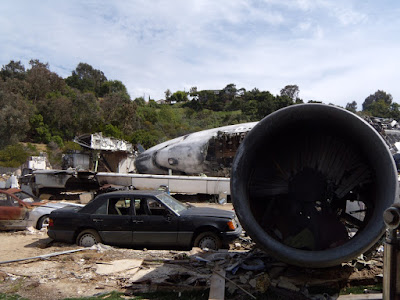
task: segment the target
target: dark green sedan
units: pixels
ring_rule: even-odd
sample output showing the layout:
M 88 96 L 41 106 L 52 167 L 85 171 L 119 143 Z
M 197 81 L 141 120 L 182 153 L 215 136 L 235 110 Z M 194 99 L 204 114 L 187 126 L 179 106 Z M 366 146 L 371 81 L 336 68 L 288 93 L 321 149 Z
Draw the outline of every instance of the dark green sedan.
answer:
M 48 230 L 48 236 L 57 241 L 72 243 L 76 242 L 80 246 L 91 246 L 97 243 L 101 243 L 128 247 L 187 248 L 195 246 L 201 248 L 218 249 L 226 245 L 241 235 L 242 229 L 236 218 L 234 211 L 230 211 L 212 208 L 198 207 L 183 204 L 165 192 L 161 191 L 148 191 L 128 190 L 106 193 L 98 196 L 82 208 L 78 207 L 64 208 L 53 211 L 50 215 Z

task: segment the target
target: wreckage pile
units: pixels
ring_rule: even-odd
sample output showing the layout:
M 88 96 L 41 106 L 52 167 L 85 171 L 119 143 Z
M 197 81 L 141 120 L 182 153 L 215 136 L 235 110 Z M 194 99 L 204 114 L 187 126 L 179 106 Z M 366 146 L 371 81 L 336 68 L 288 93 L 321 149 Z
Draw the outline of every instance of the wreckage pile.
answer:
M 248 237 L 243 237 L 228 250 L 213 251 L 205 249 L 194 248 L 190 251 L 144 250 L 121 249 L 99 244 L 91 248 L 79 249 L 75 246 L 66 245 L 52 242 L 41 232 L 31 229 L 30 233 L 22 232 L 6 233 L 10 235 L 37 235 L 37 242 L 26 245 L 47 254 L 14 262 L 0 262 L 0 293 L 15 293 L 30 299 L 61 299 L 74 296 L 87 296 L 114 291 L 118 291 L 130 296 L 148 292 L 174 292 L 178 295 L 184 291 L 204 291 L 204 300 L 212 293 L 225 293 L 225 299 L 258 299 L 270 294 L 275 299 L 336 299 L 340 290 L 355 285 L 375 285 L 382 280 L 383 252 L 378 250 L 372 259 L 367 261 L 361 257 L 353 261 L 337 267 L 322 269 L 306 269 L 291 266 L 273 259 L 257 248 Z M 206 290 L 211 287 L 210 292 Z

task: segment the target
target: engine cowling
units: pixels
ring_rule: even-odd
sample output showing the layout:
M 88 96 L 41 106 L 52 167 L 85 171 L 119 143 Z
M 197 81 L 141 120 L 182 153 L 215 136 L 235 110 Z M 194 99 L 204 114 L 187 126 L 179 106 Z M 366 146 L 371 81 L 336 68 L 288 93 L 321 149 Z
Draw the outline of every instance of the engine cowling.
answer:
M 320 104 L 300 104 L 281 109 L 269 115 L 259 122 L 247 135 L 236 153 L 232 168 L 231 181 L 231 191 L 232 201 L 241 224 L 252 239 L 267 252 L 279 259 L 294 265 L 306 267 L 327 267 L 337 265 L 356 257 L 370 248 L 377 242 L 384 232 L 383 211 L 396 201 L 398 184 L 397 173 L 391 153 L 381 136 L 365 121 L 351 112 L 332 106 Z

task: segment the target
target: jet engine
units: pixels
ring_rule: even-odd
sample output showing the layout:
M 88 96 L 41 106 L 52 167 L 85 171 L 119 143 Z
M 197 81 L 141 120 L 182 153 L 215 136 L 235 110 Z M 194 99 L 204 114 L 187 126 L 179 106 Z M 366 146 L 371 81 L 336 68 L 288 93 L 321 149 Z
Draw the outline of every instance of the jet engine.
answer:
M 238 149 L 232 166 L 231 183 L 231 193 L 232 201 L 240 222 L 247 233 L 259 246 L 276 258 L 291 264 L 304 267 L 327 267 L 337 265 L 356 257 L 372 247 L 381 238 L 385 228 L 383 217 L 383 211 L 396 201 L 398 182 L 397 173 L 391 153 L 379 133 L 360 117 L 346 110 L 332 106 L 320 104 L 302 104 L 283 108 L 269 115 L 259 122 L 247 135 Z

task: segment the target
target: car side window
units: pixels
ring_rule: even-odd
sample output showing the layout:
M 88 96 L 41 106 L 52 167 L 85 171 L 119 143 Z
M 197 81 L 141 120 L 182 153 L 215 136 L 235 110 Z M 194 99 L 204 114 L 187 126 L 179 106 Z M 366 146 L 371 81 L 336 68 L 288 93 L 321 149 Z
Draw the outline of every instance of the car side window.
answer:
M 99 215 L 107 215 L 108 205 L 108 200 L 104 202 L 94 213 L 94 214 Z
M 0 206 L 19 206 L 19 203 L 15 200 L 14 202 L 13 200 L 9 195 L 1 193 L 0 196 Z
M 116 210 L 118 215 L 129 215 L 130 213 L 131 198 L 127 198 L 123 197 L 125 198 L 111 199 L 110 198 L 109 208 L 113 206 L 114 204 L 115 210 Z
M 141 199 L 134 199 L 134 203 L 135 213 L 137 215 L 141 215 L 145 214 L 141 211 L 140 207 L 141 201 Z
M 165 216 L 169 214 L 169 210 L 163 205 L 156 200 L 152 198 L 135 198 L 135 209 L 136 215 L 154 215 Z
M 152 215 L 159 215 L 164 216 L 168 215 L 169 212 L 167 208 L 155 199 L 148 199 L 148 204 L 150 211 Z
M 130 198 L 122 197 L 119 197 L 115 198 L 111 198 L 104 202 L 94 213 L 95 214 L 108 215 L 129 215 L 130 213 L 131 200 Z
M 149 208 L 147 204 L 147 199 L 145 198 L 135 198 L 135 209 L 136 215 L 151 215 Z

